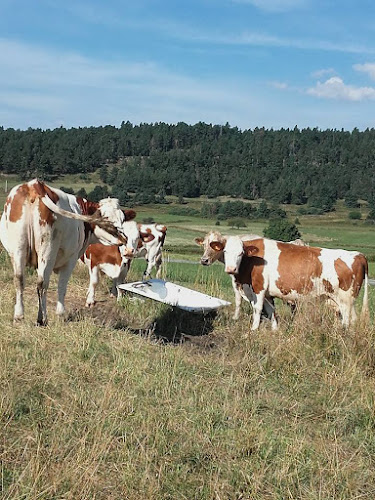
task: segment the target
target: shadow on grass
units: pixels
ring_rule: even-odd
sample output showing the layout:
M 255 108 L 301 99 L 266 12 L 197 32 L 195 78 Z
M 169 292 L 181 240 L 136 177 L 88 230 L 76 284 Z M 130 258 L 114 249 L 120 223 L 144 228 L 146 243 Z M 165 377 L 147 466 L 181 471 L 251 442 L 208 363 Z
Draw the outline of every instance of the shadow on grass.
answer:
M 207 314 L 199 313 L 193 313 L 181 310 L 177 308 L 168 308 L 161 311 L 147 328 L 139 329 L 126 328 L 135 334 L 150 336 L 164 343 L 170 343 L 177 344 L 189 340 L 193 337 L 199 337 L 208 335 L 214 328 L 214 321 L 217 315 L 216 310 Z
M 134 334 L 152 338 L 163 343 L 169 343 L 178 344 L 187 340 L 207 336 L 214 328 L 214 321 L 217 315 L 216 310 L 206 314 L 200 313 L 192 313 L 176 308 L 170 307 L 166 307 L 160 310 L 144 324 L 139 327 L 134 327 L 134 322 L 132 316 L 119 309 L 115 310 L 111 302 L 97 302 L 94 308 L 81 308 L 71 311 L 65 321 L 72 322 L 81 321 L 86 318 L 93 319 L 97 325 L 118 330 L 125 330 Z

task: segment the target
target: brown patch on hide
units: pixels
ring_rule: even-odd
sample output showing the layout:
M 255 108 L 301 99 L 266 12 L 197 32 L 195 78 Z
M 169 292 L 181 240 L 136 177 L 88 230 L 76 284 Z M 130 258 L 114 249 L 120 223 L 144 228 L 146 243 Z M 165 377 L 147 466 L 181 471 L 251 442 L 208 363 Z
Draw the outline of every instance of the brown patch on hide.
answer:
M 339 284 L 339 288 L 345 291 L 349 290 L 350 287 L 353 281 L 353 272 L 343 260 L 339 258 L 335 260 L 334 265 L 338 278 Z
M 23 184 L 19 186 L 19 187 L 12 198 L 7 197 L 6 205 L 10 206 L 9 215 L 9 221 L 14 223 L 18 221 L 22 216 L 23 208 L 29 196 L 29 189 L 27 184 Z
M 264 278 L 263 273 L 265 264 L 264 255 L 265 248 L 263 239 L 255 239 L 257 240 L 245 241 L 243 243 L 245 254 L 241 262 L 238 275 L 235 276 L 236 282 L 242 284 L 247 284 L 251 285 L 255 294 L 257 294 L 264 290 Z M 252 253 L 254 254 L 255 249 L 257 249 L 256 254 L 257 255 L 247 256 L 247 254 Z
M 314 278 L 320 278 L 322 273 L 322 264 L 319 258 L 321 252 L 321 248 L 297 246 L 293 244 L 278 242 L 277 246 L 280 251 L 278 267 L 279 278 L 275 284 L 283 295 L 288 295 L 293 291 L 302 294 L 308 294 L 314 286 L 313 281 Z
M 136 217 L 136 213 L 135 211 L 131 209 L 126 209 L 128 210 L 123 210 L 124 215 L 125 217 L 125 221 L 129 221 L 134 219 Z
M 354 261 L 352 265 L 353 275 L 353 295 L 356 299 L 360 291 L 363 281 L 368 273 L 368 262 L 366 258 L 363 254 L 359 254 L 355 256 Z
M 324 279 L 323 280 L 323 285 L 325 290 L 328 294 L 332 294 L 334 293 L 334 289 L 332 285 L 328 280 Z
M 85 253 L 86 257 L 90 259 L 91 263 L 91 270 L 95 267 L 100 264 L 106 264 L 117 265 L 121 266 L 121 255 L 118 246 L 114 245 L 107 246 L 100 243 L 96 243 L 89 246 Z

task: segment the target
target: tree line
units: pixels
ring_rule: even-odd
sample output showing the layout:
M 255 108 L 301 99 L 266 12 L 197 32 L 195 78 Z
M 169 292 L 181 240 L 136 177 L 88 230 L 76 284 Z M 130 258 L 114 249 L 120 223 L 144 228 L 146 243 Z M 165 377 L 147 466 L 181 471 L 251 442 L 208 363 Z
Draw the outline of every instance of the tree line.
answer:
M 198 123 L 192 126 L 182 122 L 175 124 L 158 123 L 134 125 L 123 121 L 120 127 L 109 126 L 46 130 L 36 129 L 18 130 L 0 127 L 0 173 L 16 173 L 25 179 L 37 176 L 46 180 L 59 176 L 75 173 L 87 174 L 100 168 L 100 176 L 110 191 L 125 197 L 132 192 L 141 199 L 163 203 L 165 195 L 172 194 L 180 197 L 196 197 L 202 195 L 214 198 L 220 195 L 250 199 L 262 198 L 278 203 L 306 204 L 321 211 L 330 211 L 337 199 L 344 198 L 355 204 L 359 198 L 369 200 L 374 199 L 375 165 L 375 129 L 357 130 L 320 130 L 316 128 L 272 129 L 258 128 L 242 131 L 236 127 Z

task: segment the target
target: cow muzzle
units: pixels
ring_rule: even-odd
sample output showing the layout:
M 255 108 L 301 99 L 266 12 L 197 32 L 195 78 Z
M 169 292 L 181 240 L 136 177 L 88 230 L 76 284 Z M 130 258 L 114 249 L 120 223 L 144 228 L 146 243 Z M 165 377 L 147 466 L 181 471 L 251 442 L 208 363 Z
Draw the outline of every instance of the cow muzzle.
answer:
M 210 265 L 210 259 L 208 258 L 204 258 L 202 257 L 200 261 L 202 265 L 206 266 Z
M 135 250 L 131 248 L 125 248 L 124 253 L 124 257 L 129 258 L 133 258 L 135 255 Z
M 225 271 L 228 274 L 233 275 L 237 274 L 237 270 L 236 267 L 228 266 L 226 266 Z

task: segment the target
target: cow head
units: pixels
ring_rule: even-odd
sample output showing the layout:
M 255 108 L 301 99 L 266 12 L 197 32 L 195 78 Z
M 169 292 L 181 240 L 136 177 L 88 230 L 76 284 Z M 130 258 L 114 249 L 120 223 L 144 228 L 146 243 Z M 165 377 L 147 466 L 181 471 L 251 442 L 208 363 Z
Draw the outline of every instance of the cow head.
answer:
M 204 237 L 195 238 L 194 242 L 198 245 L 203 247 L 204 251 L 200 261 L 202 265 L 206 266 L 210 265 L 214 262 L 219 259 L 223 259 L 223 250 L 225 246 L 226 240 L 219 232 L 215 232 L 211 231 Z M 219 243 L 219 245 L 210 246 L 214 242 Z
M 245 242 L 238 236 L 230 236 L 227 240 L 225 246 L 222 245 L 222 243 L 217 241 L 211 242 L 211 247 L 218 250 L 219 252 L 220 248 L 224 253 L 224 257 L 225 271 L 229 274 L 235 275 L 239 273 L 240 266 L 242 259 L 244 255 L 250 257 L 254 255 L 258 252 L 258 248 L 250 242 Z
M 132 233 L 132 229 L 124 225 L 135 217 L 136 213 L 132 210 L 124 211 L 120 210 L 119 200 L 114 198 L 107 198 L 99 201 L 97 221 L 93 220 L 94 223 L 93 230 L 95 236 L 103 245 L 128 245 L 128 235 L 125 231 Z

